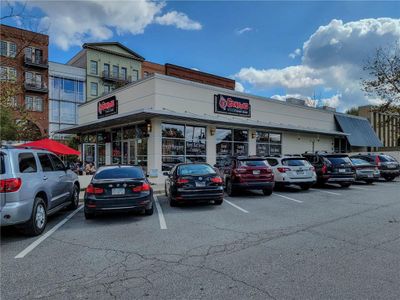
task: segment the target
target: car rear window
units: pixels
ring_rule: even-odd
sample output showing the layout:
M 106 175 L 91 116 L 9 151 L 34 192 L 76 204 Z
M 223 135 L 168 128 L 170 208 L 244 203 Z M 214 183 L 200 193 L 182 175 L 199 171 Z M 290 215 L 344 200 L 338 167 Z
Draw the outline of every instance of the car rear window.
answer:
M 240 160 L 239 162 L 239 166 L 242 167 L 264 167 L 268 166 L 268 165 L 265 160 Z
M 332 164 L 333 165 L 350 164 L 351 164 L 351 161 L 349 157 L 345 156 L 327 156 L 326 159 L 330 161 Z
M 109 168 L 99 169 L 96 174 L 95 173 L 94 179 L 116 179 L 123 178 L 138 179 L 142 179 L 144 178 L 144 174 L 142 169 L 138 167 L 117 167 L 113 168 Z
M 36 161 L 34 157 L 33 153 L 21 153 L 18 155 L 19 169 L 20 173 L 32 173 L 37 172 L 37 168 Z
M 356 158 L 352 158 L 351 160 L 353 164 L 357 165 L 370 164 L 368 161 L 362 159 Z
M 301 159 L 295 158 L 297 159 L 288 158 L 290 159 L 283 159 L 282 161 L 282 165 L 287 166 L 308 166 L 309 164 L 309 162 L 305 159 Z
M 388 155 L 379 155 L 379 158 L 381 162 L 396 162 L 396 160 L 392 157 Z
M 4 153 L 2 152 L 0 152 L 0 174 L 5 174 L 5 162 Z
M 188 165 L 183 165 L 179 166 L 177 171 L 178 175 L 182 176 L 199 175 L 216 174 L 216 171 L 210 166 L 206 164 L 186 164 Z

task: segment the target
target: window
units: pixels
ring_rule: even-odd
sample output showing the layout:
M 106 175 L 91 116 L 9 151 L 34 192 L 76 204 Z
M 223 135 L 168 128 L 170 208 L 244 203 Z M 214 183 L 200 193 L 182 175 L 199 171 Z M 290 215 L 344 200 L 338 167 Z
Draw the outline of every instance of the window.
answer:
M 279 133 L 274 133 L 261 131 L 257 131 L 256 134 L 256 155 L 261 156 L 277 155 L 281 154 L 282 150 L 281 144 L 282 142 L 282 135 Z
M 115 65 L 113 65 L 113 70 L 112 68 L 113 74 L 112 73 L 113 77 L 114 78 L 118 78 L 119 76 L 119 66 Z
M 112 91 L 112 87 L 109 85 L 104 85 L 104 94 L 107 94 L 111 92 Z
M 54 165 L 54 170 L 57 171 L 64 171 L 65 169 L 65 167 L 63 163 L 56 155 L 52 154 L 50 154 L 51 159 Z
M 17 108 L 18 106 L 17 96 L 10 96 L 9 99 L 10 106 L 14 108 Z
M 0 66 L 0 79 L 2 80 L 6 80 L 15 81 L 17 77 L 17 72 L 15 68 L 11 67 Z
M 222 165 L 220 164 L 224 164 L 229 160 L 232 155 L 248 155 L 248 130 L 236 129 L 229 129 L 217 128 L 216 130 L 217 150 L 216 148 L 217 156 L 217 164 Z
M 2 152 L 0 152 L 0 174 L 5 174 L 5 157 L 4 159 L 5 154 Z
M 133 69 L 132 72 L 132 81 L 137 81 L 139 79 L 138 70 Z
M 61 99 L 64 100 L 66 100 L 75 101 L 76 83 L 76 81 L 75 80 L 67 79 L 63 79 L 63 86 Z
M 98 65 L 97 61 L 95 61 L 91 60 L 90 63 L 90 74 L 97 75 L 98 73 Z
M 14 42 L 2 41 L 1 40 L 0 51 L 0 55 L 14 58 L 16 56 L 17 48 L 15 43 Z
M 181 176 L 201 175 L 207 175 L 211 174 L 215 175 L 216 171 L 210 166 L 206 164 L 198 164 L 196 165 L 183 165 L 179 166 L 177 170 L 177 174 Z
M 0 41 L 1 42 L 0 47 L 0 54 L 3 56 L 7 56 L 8 54 L 8 46 L 6 41 Z
M 18 156 L 19 165 L 19 169 L 20 173 L 33 173 L 37 172 L 37 168 L 36 161 L 34 157 L 33 153 L 20 153 Z
M 31 47 L 26 47 L 25 50 L 25 61 L 32 62 L 38 64 L 44 63 L 43 62 L 43 51 L 39 49 Z
M 128 178 L 133 178 L 142 179 L 145 177 L 142 169 L 137 167 L 106 167 L 108 168 L 100 169 L 94 178 L 97 179 L 109 179 Z
M 26 72 L 25 75 L 25 83 L 26 83 L 31 86 L 34 86 L 40 88 L 42 87 L 42 76 L 40 73 L 30 72 Z
M 41 97 L 33 96 L 25 96 L 25 106 L 27 110 L 34 111 L 42 112 L 43 110 L 43 100 Z
M 75 103 L 71 102 L 62 102 L 64 101 L 60 102 L 60 122 L 63 123 L 72 124 L 76 124 L 76 114 L 75 110 L 76 106 Z
M 121 77 L 123 80 L 127 80 L 127 68 L 123 67 L 121 69 Z
M 52 163 L 47 153 L 38 153 L 38 156 L 42 169 L 43 172 L 47 172 L 55 170 L 53 168 L 53 167 Z
M 270 166 L 274 166 L 278 165 L 278 161 L 275 159 L 267 159 L 267 163 L 268 162 Z
M 91 82 L 91 96 L 98 96 L 98 83 Z
M 176 164 L 182 162 L 206 162 L 206 127 L 201 127 L 186 125 L 171 124 L 163 123 L 162 126 L 162 160 L 163 164 L 162 167 L 163 171 L 168 171 Z
M 11 42 L 9 44 L 9 56 L 11 57 L 15 57 L 17 52 L 17 48 L 15 43 Z
M 104 65 L 104 69 L 103 74 L 105 77 L 109 77 L 110 73 L 110 65 L 105 63 Z

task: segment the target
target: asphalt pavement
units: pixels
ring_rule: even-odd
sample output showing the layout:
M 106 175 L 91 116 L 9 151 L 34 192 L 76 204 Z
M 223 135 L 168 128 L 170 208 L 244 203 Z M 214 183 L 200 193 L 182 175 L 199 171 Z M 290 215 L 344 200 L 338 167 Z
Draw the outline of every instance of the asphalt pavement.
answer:
M 270 197 L 258 192 L 244 192 L 236 197 L 226 197 L 223 205 L 191 205 L 172 208 L 161 194 L 155 200 L 158 206 L 153 216 L 128 213 L 103 215 L 93 220 L 84 220 L 83 209 L 72 213 L 64 211 L 50 218 L 46 231 L 41 237 L 26 238 L 13 228 L 2 228 L 0 260 L 1 264 L 1 299 L 374 299 L 400 299 L 400 181 L 391 182 L 379 182 L 373 185 L 357 184 L 347 189 L 331 186 L 304 191 L 294 188 L 277 191 Z

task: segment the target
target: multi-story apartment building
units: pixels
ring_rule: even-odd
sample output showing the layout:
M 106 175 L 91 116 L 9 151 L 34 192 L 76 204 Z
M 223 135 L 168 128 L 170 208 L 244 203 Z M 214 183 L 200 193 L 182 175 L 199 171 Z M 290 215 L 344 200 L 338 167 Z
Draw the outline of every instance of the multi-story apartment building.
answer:
M 235 80 L 196 70 L 168 63 L 163 65 L 148 61 L 144 61 L 142 65 L 142 77 L 146 77 L 152 74 L 156 73 L 179 78 L 210 85 L 223 88 L 234 90 L 235 88 Z
M 14 106 L 24 106 L 29 113 L 28 115 L 29 119 L 32 123 L 32 130 L 37 130 L 39 136 L 46 136 L 48 132 L 48 50 L 49 38 L 47 35 L 38 33 L 0 24 L 0 53 L 1 57 L 0 64 L 0 79 L 2 83 L 9 81 L 16 83 L 15 94 L 11 96 L 11 100 Z M 15 111 L 15 118 L 18 119 L 18 113 Z
M 53 62 L 49 62 L 49 136 L 52 138 L 61 140 L 66 138 L 70 135 L 60 134 L 55 134 L 56 131 L 78 124 L 78 106 L 86 101 L 86 71 L 85 69 L 63 64 Z
M 83 49 L 74 56 L 68 63 L 69 65 L 86 69 L 86 100 L 89 101 L 97 97 L 108 93 L 117 88 L 130 82 L 136 81 L 141 78 L 143 57 L 118 42 L 105 42 L 101 43 L 87 43 L 83 44 Z
M 368 119 L 377 135 L 383 144 L 383 147 L 379 150 L 391 149 L 400 147 L 400 115 L 390 115 L 386 113 L 380 112 L 375 110 L 373 106 L 368 105 L 366 106 L 362 106 L 358 108 L 358 116 L 364 117 Z

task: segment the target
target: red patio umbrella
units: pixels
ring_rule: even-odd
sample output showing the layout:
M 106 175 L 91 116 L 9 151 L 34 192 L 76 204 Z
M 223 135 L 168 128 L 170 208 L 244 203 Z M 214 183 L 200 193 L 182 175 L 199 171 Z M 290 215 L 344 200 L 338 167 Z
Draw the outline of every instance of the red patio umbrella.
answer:
M 18 147 L 34 147 L 48 150 L 55 153 L 59 155 L 80 155 L 80 152 L 65 145 L 56 141 L 50 139 L 46 139 L 48 138 L 36 141 L 23 144 Z

